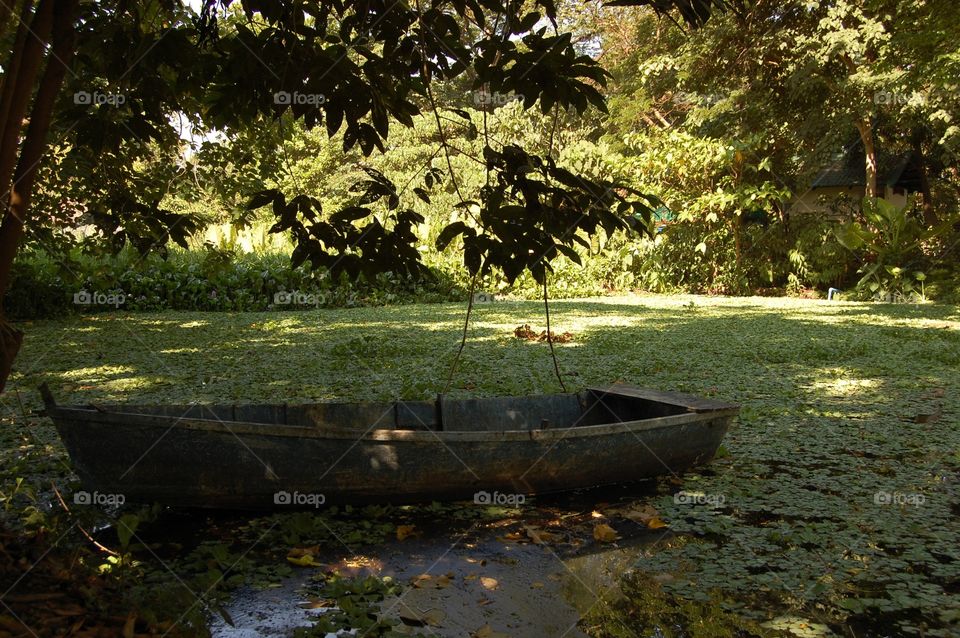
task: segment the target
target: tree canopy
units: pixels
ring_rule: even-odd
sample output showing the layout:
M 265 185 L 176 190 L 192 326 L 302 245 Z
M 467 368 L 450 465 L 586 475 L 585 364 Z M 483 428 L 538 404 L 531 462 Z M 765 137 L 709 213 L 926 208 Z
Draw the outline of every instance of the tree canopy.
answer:
M 23 0 L 17 13 L 6 3 L 0 11 L 1 38 L 9 48 L 0 98 L 0 182 L 9 198 L 0 230 L 0 290 L 8 289 L 11 268 L 26 229 L 50 229 L 53 210 L 45 210 L 31 220 L 30 201 L 50 136 L 57 161 L 50 169 L 82 204 L 96 230 L 110 245 L 132 244 L 142 251 L 163 250 L 169 240 L 181 244 L 196 227 L 195 220 L 163 208 L 155 190 L 133 186 L 132 167 L 161 155 L 173 160 L 181 142 L 177 123 L 199 131 L 240 132 L 287 116 L 309 128 L 322 125 L 331 137 L 341 131 L 345 150 L 358 145 L 364 155 L 385 150 L 392 122 L 412 127 L 415 114 L 430 110 L 439 126 L 442 113 L 464 114 L 438 97 L 436 86 L 447 83 L 489 95 L 518 96 L 527 109 L 539 105 L 540 111 L 604 109 L 602 88 L 608 74 L 558 27 L 554 0 L 461 0 L 403 3 L 369 0 L 318 2 L 292 0 L 204 1 L 196 13 L 177 1 L 79 3 L 75 0 Z M 649 200 L 604 181 L 581 179 L 556 167 L 547 148 L 532 152 L 507 144 L 483 148 L 488 180 L 478 193 L 458 193 L 464 217 L 443 239 L 463 235 L 465 263 L 472 273 L 499 267 L 512 278 L 527 268 L 542 279 L 553 256 L 569 252 L 580 232 L 638 226 L 638 217 L 650 216 Z M 280 193 L 260 193 L 250 204 L 272 204 L 277 217 L 276 231 L 290 231 L 298 244 L 293 259 L 355 274 L 383 271 L 421 272 L 411 228 L 419 216 L 401 205 L 400 190 L 384 175 L 369 169 L 353 203 L 328 216 L 308 192 L 287 201 Z M 676 6 L 689 20 L 701 23 L 713 3 L 701 0 L 650 3 L 664 11 Z M 6 361 L 19 349 L 20 334 L 4 328 Z M 448 180 L 458 192 L 455 176 L 428 168 L 423 180 Z M 441 148 L 448 159 L 451 152 L 441 131 Z M 382 206 L 381 216 L 375 216 L 372 205 Z

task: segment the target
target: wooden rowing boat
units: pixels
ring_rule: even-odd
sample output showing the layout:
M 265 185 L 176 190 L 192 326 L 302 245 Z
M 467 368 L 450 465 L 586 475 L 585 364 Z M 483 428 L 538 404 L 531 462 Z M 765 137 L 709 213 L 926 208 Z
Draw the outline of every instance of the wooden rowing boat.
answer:
M 526 495 L 629 482 L 680 471 L 712 459 L 739 406 L 716 400 L 619 384 L 573 394 L 424 401 L 250 405 L 141 406 L 137 405 L 58 406 L 47 387 L 41 388 L 48 416 L 54 421 L 88 495 L 113 495 L 115 500 L 210 508 L 270 508 L 375 502 L 406 502 L 464 499 L 493 503 L 516 502 Z

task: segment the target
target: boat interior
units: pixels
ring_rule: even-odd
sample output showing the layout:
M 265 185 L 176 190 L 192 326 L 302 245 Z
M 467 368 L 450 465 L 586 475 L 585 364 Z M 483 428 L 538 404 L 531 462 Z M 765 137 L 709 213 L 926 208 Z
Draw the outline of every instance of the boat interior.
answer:
M 165 406 L 92 406 L 98 409 L 121 413 L 171 417 L 178 419 L 198 419 L 322 428 L 421 430 L 448 431 L 503 431 L 578 427 L 648 419 L 686 413 L 690 408 L 682 404 L 595 389 L 577 393 L 515 397 L 467 398 L 448 398 L 441 396 L 432 401 L 410 401 L 343 403 L 279 404 Z

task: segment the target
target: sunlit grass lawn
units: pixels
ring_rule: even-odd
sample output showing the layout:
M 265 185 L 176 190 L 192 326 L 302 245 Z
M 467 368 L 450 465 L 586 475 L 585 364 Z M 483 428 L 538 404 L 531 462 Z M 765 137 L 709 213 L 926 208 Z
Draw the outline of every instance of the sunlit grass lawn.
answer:
M 48 381 L 61 398 L 80 401 L 114 399 L 145 401 L 184 400 L 199 401 L 365 399 L 431 397 L 443 389 L 460 338 L 465 307 L 454 304 L 294 312 L 101 314 L 26 324 L 27 340 L 15 367 L 12 387 L 32 393 L 37 382 Z M 781 404 L 801 399 L 809 415 L 828 414 L 831 407 L 920 400 L 918 396 L 893 397 L 893 390 L 915 390 L 949 382 L 958 362 L 958 311 L 952 306 L 865 305 L 789 299 L 676 297 L 619 297 L 594 300 L 552 302 L 553 331 L 574 333 L 574 342 L 556 347 L 564 378 L 571 389 L 613 380 L 723 395 L 751 407 L 752 399 L 779 397 Z M 500 302 L 474 308 L 467 345 L 452 390 L 480 394 L 551 392 L 559 390 L 546 344 L 516 340 L 513 329 L 528 323 L 538 332 L 545 327 L 542 303 Z
M 960 313 L 955 306 L 876 305 L 788 299 L 677 297 L 622 297 L 551 303 L 552 330 L 574 333 L 575 341 L 555 347 L 568 390 L 616 381 L 722 397 L 743 404 L 742 414 L 725 441 L 726 455 L 700 474 L 685 475 L 683 488 L 723 496 L 724 505 L 716 509 L 678 504 L 666 495 L 656 505 L 674 530 L 698 533 L 703 541 L 664 547 L 639 566 L 647 572 L 671 574 L 664 587 L 692 599 L 717 588 L 755 613 L 774 605 L 831 623 L 901 622 L 900 632 L 929 623 L 931 636 L 946 636 L 949 624 L 960 621 L 960 438 Z M 36 386 L 45 380 L 61 401 L 216 402 L 429 398 L 443 391 L 461 333 L 465 306 L 447 304 L 296 312 L 104 314 L 26 324 L 27 338 L 4 401 L 9 414 L 19 413 L 18 392 L 26 407 L 39 407 Z M 546 344 L 517 340 L 512 331 L 521 324 L 544 330 L 542 303 L 500 302 L 475 307 L 467 344 L 450 392 L 475 395 L 546 393 L 560 391 Z M 882 495 L 923 495 L 922 505 L 884 504 Z M 51 454 L 62 454 L 50 427 L 35 426 L 36 440 L 49 441 Z

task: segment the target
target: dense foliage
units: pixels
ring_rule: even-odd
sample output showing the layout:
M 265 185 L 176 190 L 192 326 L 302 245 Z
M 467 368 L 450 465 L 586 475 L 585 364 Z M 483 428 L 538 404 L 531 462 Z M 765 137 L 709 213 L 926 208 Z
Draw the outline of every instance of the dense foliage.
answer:
M 22 260 L 14 274 L 13 285 L 7 295 L 8 313 L 21 318 L 51 317 L 80 312 L 175 310 L 233 311 L 290 310 L 324 307 L 347 307 L 396 303 L 449 301 L 463 298 L 464 292 L 450 276 L 437 272 L 427 279 L 383 273 L 360 281 L 352 281 L 342 275 L 337 280 L 325 272 L 302 267 L 291 269 L 288 256 L 280 254 L 239 254 L 210 248 L 198 252 L 174 251 L 165 259 L 155 256 L 144 257 L 127 250 L 114 257 L 96 257 L 82 256 L 65 263 L 40 254 Z
M 364 91 L 365 116 L 339 97 L 349 91 L 328 77 L 314 87 L 306 70 L 283 66 L 270 44 L 286 34 L 301 46 L 317 34 L 267 10 L 263 23 L 240 11 L 204 14 L 205 28 L 219 37 L 217 50 L 197 49 L 213 60 L 254 55 L 250 67 L 283 68 L 284 93 L 324 97 L 261 108 L 270 84 L 248 73 L 233 78 L 245 91 L 228 89 L 178 133 L 154 124 L 159 134 L 127 141 L 115 155 L 99 153 L 121 131 L 135 99 L 122 104 L 76 105 L 80 133 L 94 135 L 91 116 L 99 122 L 92 154 L 63 142 L 44 164 L 44 184 L 37 196 L 50 219 L 31 228 L 33 251 L 19 268 L 21 286 L 33 277 L 24 273 L 46 258 L 61 262 L 78 247 L 100 257 L 128 243 L 154 252 L 166 239 L 136 217 L 149 209 L 117 203 L 133 194 L 169 212 L 179 235 L 205 261 L 204 237 L 227 249 L 285 252 L 339 281 L 341 271 L 359 287 L 375 287 L 380 272 L 402 280 L 438 274 L 470 289 L 470 274 L 479 275 L 478 288 L 532 296 L 546 276 L 560 296 L 632 289 L 726 293 L 801 292 L 832 287 L 887 299 L 900 282 L 874 286 L 856 272 L 872 265 L 884 247 L 838 241 L 838 221 L 869 225 L 858 195 L 834 203 L 835 214 L 795 212 L 792 201 L 868 121 L 870 139 L 888 153 L 915 152 L 927 183 L 901 214 L 924 232 L 909 269 L 924 274 L 923 295 L 953 299 L 958 180 L 956 127 L 955 42 L 948 37 L 958 18 L 956 7 L 903 0 L 856 5 L 842 0 L 813 8 L 803 3 L 742 3 L 686 33 L 646 7 L 609 8 L 560 2 L 555 20 L 570 36 L 551 36 L 540 29 L 553 13 L 549 7 L 497 28 L 468 8 L 465 28 L 429 12 L 431 34 L 448 34 L 429 44 L 447 51 L 449 58 L 422 57 L 407 40 L 382 39 L 396 30 L 392 20 L 420 20 L 413 14 L 390 14 L 368 43 L 361 18 L 351 18 L 319 55 L 325 59 L 343 49 L 345 72 L 433 59 L 429 88 L 405 81 Z M 75 293 L 93 273 L 55 273 Z M 493 72 L 490 55 L 509 56 L 511 71 Z M 536 56 L 554 75 L 529 75 Z M 285 235 L 280 243 L 248 240 L 267 232 Z M 103 286 L 123 288 L 119 271 Z M 615 235 L 619 228 L 639 230 L 641 235 Z M 223 131 L 211 134 L 205 126 L 220 122 Z M 189 27 L 171 38 L 183 44 Z M 96 163 L 98 179 L 83 177 Z M 599 57 L 610 74 L 601 73 L 594 60 Z M 244 302 L 222 307 L 260 307 Z

